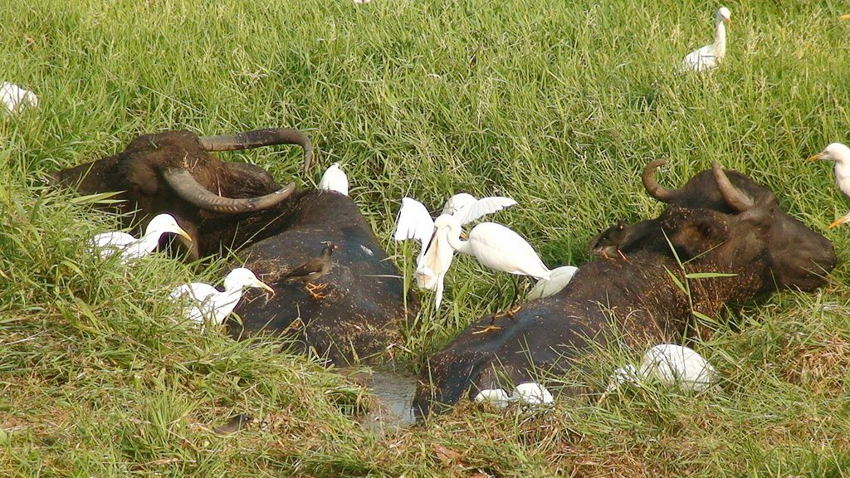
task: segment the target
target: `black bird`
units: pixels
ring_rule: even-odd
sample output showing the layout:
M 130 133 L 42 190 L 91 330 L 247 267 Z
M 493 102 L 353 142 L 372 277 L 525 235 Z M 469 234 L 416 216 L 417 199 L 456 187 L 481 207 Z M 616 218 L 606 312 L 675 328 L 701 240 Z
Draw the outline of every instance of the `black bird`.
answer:
M 299 280 L 303 282 L 308 293 L 315 299 L 321 299 L 326 296 L 315 292 L 327 288 L 327 284 L 315 285 L 311 283 L 320 278 L 332 270 L 332 265 L 331 255 L 338 247 L 330 242 L 324 241 L 324 247 L 319 257 L 313 258 L 288 273 L 284 278 L 288 281 L 292 281 Z

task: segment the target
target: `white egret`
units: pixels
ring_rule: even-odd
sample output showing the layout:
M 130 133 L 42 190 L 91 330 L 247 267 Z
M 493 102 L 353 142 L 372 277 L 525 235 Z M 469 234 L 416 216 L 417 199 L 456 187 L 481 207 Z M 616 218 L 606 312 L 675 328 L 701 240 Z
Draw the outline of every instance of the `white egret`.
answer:
M 715 18 L 715 37 L 713 43 L 702 47 L 688 54 L 683 61 L 683 68 L 689 70 L 700 72 L 717 67 L 724 58 L 726 51 L 726 31 L 725 22 L 731 24 L 731 13 L 727 7 L 722 7 L 717 10 Z
M 705 391 L 717 378 L 717 373 L 713 366 L 695 351 L 687 347 L 674 344 L 661 344 L 651 348 L 644 354 L 640 366 L 637 370 L 631 365 L 616 369 L 611 383 L 608 387 L 609 392 L 624 383 L 634 383 L 639 384 L 644 380 L 656 380 L 666 386 L 676 386 L 683 391 Z
M 826 160 L 835 162 L 834 170 L 836 179 L 836 185 L 845 195 L 850 196 L 850 148 L 841 143 L 831 143 L 819 153 L 807 159 L 808 162 L 819 160 Z
M 578 267 L 572 266 L 563 266 L 551 270 L 551 280 L 539 280 L 528 294 L 526 299 L 532 300 L 551 296 L 559 292 L 568 285 L 574 275 L 578 271 Z
M 551 280 L 551 272 L 545 265 L 529 243 L 515 232 L 506 227 L 499 224 L 487 222 L 479 224 L 473 228 L 469 234 L 469 239 L 465 241 L 460 240 L 461 223 L 456 216 L 442 215 L 435 222 L 435 227 L 438 233 L 445 228 L 448 232 L 445 237 L 450 246 L 456 251 L 475 256 L 480 263 L 492 269 L 518 275 L 528 275 L 540 280 Z
M 144 235 L 138 239 L 125 232 L 108 232 L 95 235 L 90 241 L 92 248 L 100 257 L 105 259 L 116 253 L 120 255 L 122 263 L 127 263 L 145 256 L 149 254 L 157 248 L 161 236 L 166 233 L 175 233 L 192 243 L 192 237 L 179 226 L 173 216 L 169 214 L 159 214 L 152 219 L 146 227 Z
M 447 214 L 452 215 L 457 213 L 476 202 L 477 198 L 467 193 L 458 193 L 449 198 L 446 202 L 442 211 L 442 214 Z
M 505 390 L 500 388 L 495 389 L 486 389 L 482 390 L 474 397 L 473 401 L 478 404 L 482 404 L 483 403 L 491 405 L 497 408 L 506 408 L 511 400 L 511 398 Z
M 344 195 L 348 196 L 349 183 L 346 175 L 340 167 L 340 163 L 336 162 L 329 167 L 324 173 L 318 185 L 318 190 L 328 190 L 337 192 Z
M 436 291 L 436 308 L 440 306 L 443 289 L 443 280 L 453 258 L 454 251 L 449 244 L 446 236 L 448 231 L 437 231 L 434 222 L 425 206 L 413 199 L 405 197 L 402 201 L 394 237 L 396 241 L 411 239 L 418 240 L 422 246 L 417 262 L 415 275 L 419 288 Z M 443 215 L 447 217 L 454 217 L 462 224 L 466 224 L 486 215 L 516 204 L 515 200 L 505 197 L 488 197 L 477 200 L 469 194 L 473 201 L 466 200 L 456 209 L 448 203 L 462 195 L 454 195 L 443 209 L 450 208 L 455 211 L 453 215 Z
M 530 405 L 548 405 L 554 402 L 553 396 L 546 387 L 536 382 L 526 382 L 516 386 L 512 395 L 512 400 L 521 402 Z
M 6 82 L 0 84 L 0 101 L 9 113 L 18 113 L 28 106 L 33 107 L 37 107 L 38 103 L 38 97 L 32 92 L 12 83 Z
M 185 318 L 203 324 L 205 320 L 217 325 L 222 324 L 227 316 L 231 314 L 241 298 L 244 289 L 250 287 L 263 289 L 274 294 L 274 290 L 270 286 L 259 280 L 253 272 L 246 268 L 236 268 L 225 277 L 224 284 L 224 291 L 219 291 L 213 286 L 203 283 L 191 283 L 182 285 L 174 289 L 169 296 L 173 300 L 188 300 L 183 311 Z

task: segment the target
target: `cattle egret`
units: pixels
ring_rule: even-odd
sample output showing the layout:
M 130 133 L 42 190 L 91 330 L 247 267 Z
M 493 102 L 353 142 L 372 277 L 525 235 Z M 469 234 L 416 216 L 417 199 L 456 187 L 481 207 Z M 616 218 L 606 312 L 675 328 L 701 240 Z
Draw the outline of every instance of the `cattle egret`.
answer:
M 33 107 L 37 107 L 38 103 L 38 98 L 34 93 L 19 86 L 8 82 L 0 83 L 0 101 L 9 113 L 18 113 L 28 106 Z
M 224 291 L 219 291 L 213 286 L 203 283 L 193 283 L 181 285 L 173 290 L 169 296 L 173 300 L 189 300 L 184 308 L 183 313 L 186 318 L 202 324 L 205 320 L 219 326 L 232 312 L 241 298 L 244 288 L 261 288 L 274 294 L 274 290 L 269 286 L 258 279 L 253 272 L 246 268 L 236 268 L 225 277 L 224 284 Z
M 506 227 L 499 224 L 487 222 L 479 224 L 473 228 L 469 234 L 469 239 L 465 241 L 460 240 L 461 222 L 454 216 L 443 215 L 437 218 L 435 225 L 438 233 L 442 230 L 447 230 L 446 239 L 450 246 L 456 251 L 474 256 L 483 265 L 492 269 L 518 275 L 528 275 L 540 280 L 551 280 L 551 272 L 545 265 L 529 243 L 515 232 Z
M 348 196 L 348 190 L 349 186 L 347 177 L 340 167 L 338 161 L 329 167 L 324 173 L 318 185 L 318 190 L 325 190 L 334 191 L 344 195 Z
M 516 386 L 511 398 L 516 401 L 531 405 L 548 405 L 554 402 L 552 394 L 542 385 L 536 382 L 527 382 Z
M 457 213 L 468 207 L 476 202 L 477 198 L 467 193 L 459 193 L 449 198 L 445 204 L 442 213 L 452 215 Z
M 640 366 L 637 370 L 631 365 L 616 369 L 608 391 L 612 391 L 624 383 L 634 383 L 639 385 L 643 380 L 656 380 L 666 386 L 676 386 L 682 391 L 705 391 L 717 377 L 717 373 L 713 366 L 695 351 L 687 347 L 674 344 L 660 344 L 649 349 L 643 356 Z
M 497 408 L 506 408 L 511 400 L 511 398 L 505 390 L 499 388 L 497 389 L 486 389 L 482 390 L 474 397 L 473 402 L 480 404 L 485 403 L 493 406 Z
M 563 266 L 551 270 L 551 280 L 540 280 L 530 291 L 527 296 L 528 300 L 538 299 L 551 296 L 559 292 L 568 285 L 574 275 L 579 269 L 574 266 Z
M 834 170 L 836 179 L 836 185 L 845 195 L 850 196 L 850 148 L 841 143 L 831 143 L 819 153 L 808 158 L 807 161 L 826 160 L 835 162 Z
M 447 240 L 448 231 L 436 231 L 434 222 L 425 206 L 413 199 L 405 197 L 402 201 L 394 237 L 396 241 L 411 239 L 418 240 L 422 246 L 417 262 L 415 277 L 420 288 L 436 291 L 436 307 L 439 308 L 442 296 L 444 277 L 452 261 L 454 251 Z M 486 215 L 516 204 L 515 200 L 505 197 L 488 197 L 477 200 L 469 194 L 462 193 L 451 198 L 443 209 L 455 211 L 452 215 L 444 214 L 445 217 L 455 217 L 462 224 L 466 224 Z
M 316 299 L 323 299 L 324 295 L 315 292 L 326 288 L 328 284 L 315 285 L 311 283 L 331 271 L 333 263 L 331 257 L 333 251 L 339 247 L 327 241 L 322 243 L 324 246 L 321 252 L 320 256 L 313 258 L 289 272 L 284 278 L 288 281 L 298 280 L 304 283 L 306 289 L 311 296 Z
M 726 50 L 726 33 L 725 22 L 731 24 L 730 17 L 731 13 L 727 7 L 722 7 L 717 10 L 715 20 L 715 37 L 713 43 L 702 47 L 690 53 L 684 58 L 683 63 L 684 69 L 700 72 L 717 67 L 725 56 Z
M 166 233 L 175 233 L 191 242 L 191 236 L 177 224 L 176 220 L 170 214 L 159 214 L 152 219 L 146 227 L 144 234 L 139 240 L 126 232 L 110 232 L 97 234 L 89 242 L 98 256 L 105 259 L 116 253 L 120 255 L 122 263 L 127 263 L 145 256 L 149 254 L 157 248 L 161 236 Z

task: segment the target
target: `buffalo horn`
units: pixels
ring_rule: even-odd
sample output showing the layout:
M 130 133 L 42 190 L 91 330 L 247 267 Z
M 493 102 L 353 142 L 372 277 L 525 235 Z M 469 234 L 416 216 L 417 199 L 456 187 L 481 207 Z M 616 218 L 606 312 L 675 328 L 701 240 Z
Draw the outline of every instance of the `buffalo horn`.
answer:
M 241 213 L 262 210 L 276 205 L 288 197 L 295 190 L 295 184 L 291 183 L 285 187 L 273 193 L 258 197 L 239 199 L 222 197 L 211 192 L 199 184 L 189 172 L 183 169 L 169 169 L 164 172 L 164 179 L 181 198 L 204 210 L 222 213 Z
M 642 181 L 646 190 L 650 196 L 663 202 L 667 203 L 679 196 L 679 191 L 674 189 L 672 190 L 664 187 L 657 183 L 654 176 L 656 169 L 660 166 L 666 164 L 667 160 L 661 159 L 650 162 L 644 169 L 642 176 Z
M 753 207 L 754 203 L 753 199 L 746 193 L 737 188 L 732 184 L 723 170 L 717 162 L 712 162 L 712 170 L 720 191 L 724 199 L 728 205 L 739 212 L 746 211 Z
M 255 130 L 229 135 L 199 137 L 200 147 L 206 151 L 233 151 L 280 144 L 296 144 L 302 146 L 304 153 L 304 160 L 303 171 L 306 176 L 312 164 L 313 148 L 310 139 L 304 133 L 292 128 L 274 128 L 270 129 Z

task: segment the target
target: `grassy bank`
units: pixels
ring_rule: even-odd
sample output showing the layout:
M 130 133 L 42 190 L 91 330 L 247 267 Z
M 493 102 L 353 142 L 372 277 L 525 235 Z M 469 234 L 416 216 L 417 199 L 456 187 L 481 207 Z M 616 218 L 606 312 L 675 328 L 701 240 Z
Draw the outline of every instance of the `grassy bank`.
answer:
M 733 5 L 727 62 L 710 75 L 676 74 L 682 56 L 711 40 L 714 2 L 480 1 L 294 1 L 212 2 L 200 0 L 8 0 L 0 13 L 0 78 L 36 91 L 40 107 L 0 121 L 0 470 L 1 476 L 614 476 L 841 476 L 850 465 L 848 385 L 850 360 L 850 297 L 846 289 L 849 228 L 825 229 L 832 220 L 850 209 L 850 201 L 835 188 L 829 164 L 802 162 L 832 141 L 850 142 L 850 22 L 839 22 L 833 2 L 752 1 Z M 828 286 L 814 294 L 786 292 L 719 316 L 712 339 L 696 346 L 725 377 L 720 390 L 695 397 L 648 389 L 593 401 L 562 401 L 550 414 L 482 410 L 466 405 L 423 426 L 380 437 L 363 429 L 355 419 L 374 399 L 345 374 L 279 351 L 282 343 L 234 342 L 221 330 L 203 334 L 176 322 L 174 306 L 160 300 L 172 286 L 198 277 L 187 265 L 156 257 L 128 271 L 117 263 L 96 261 L 85 252 L 84 239 L 117 223 L 115 218 L 90 212 L 87 202 L 41 188 L 39 174 L 114 153 L 138 134 L 169 129 L 216 134 L 274 126 L 296 127 L 309 132 L 320 153 L 310 180 L 302 179 L 297 151 L 283 148 L 221 154 L 223 158 L 260 164 L 282 182 L 293 180 L 311 188 L 329 163 L 341 161 L 351 183 L 351 194 L 399 266 L 410 274 L 415 250 L 390 240 L 401 197 L 409 194 L 435 210 L 454 192 L 510 195 L 520 204 L 497 218 L 529 239 L 549 266 L 584 263 L 589 237 L 621 218 L 636 222 L 663 209 L 643 192 L 638 175 L 645 162 L 664 157 L 670 161 L 658 179 L 674 187 L 715 161 L 746 173 L 775 191 L 783 208 L 834 242 L 840 262 Z M 436 314 L 429 306 L 409 327 L 398 361 L 413 370 L 473 320 L 500 307 L 492 274 L 463 257 L 449 271 L 443 309 Z M 224 438 L 210 431 L 234 414 L 248 412 L 261 422 Z M 604 353 L 612 369 L 622 350 Z M 220 277 L 215 267 L 201 278 Z

